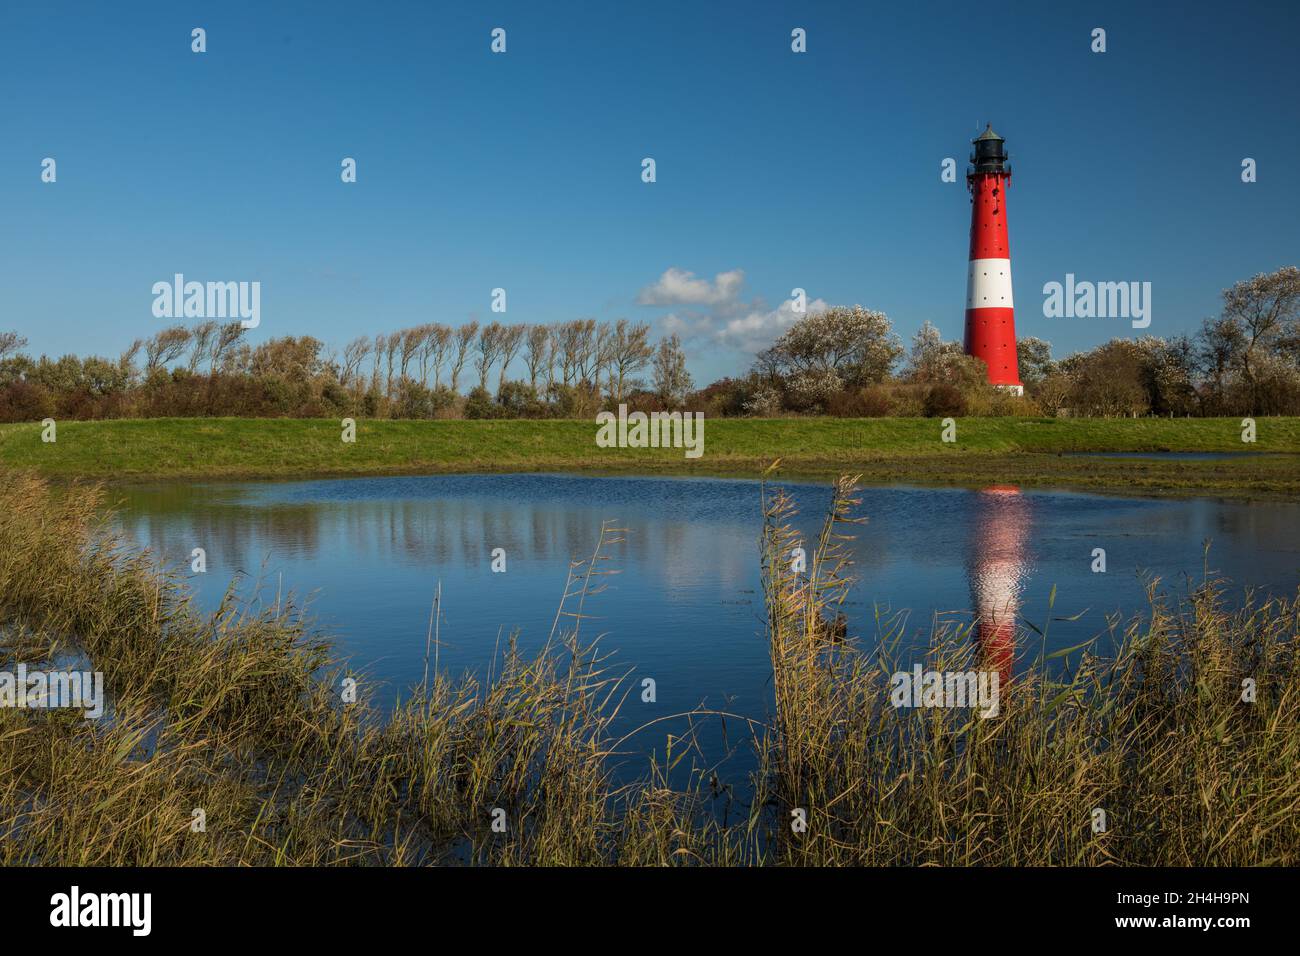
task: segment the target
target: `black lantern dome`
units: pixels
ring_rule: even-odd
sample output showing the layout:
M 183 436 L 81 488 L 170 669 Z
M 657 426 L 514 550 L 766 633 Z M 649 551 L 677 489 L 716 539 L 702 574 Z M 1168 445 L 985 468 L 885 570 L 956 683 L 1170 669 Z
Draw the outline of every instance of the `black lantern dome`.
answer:
M 1005 172 L 1009 170 L 1006 164 L 1005 140 L 993 131 L 990 123 L 984 132 L 972 141 L 974 151 L 970 158 L 973 174 Z

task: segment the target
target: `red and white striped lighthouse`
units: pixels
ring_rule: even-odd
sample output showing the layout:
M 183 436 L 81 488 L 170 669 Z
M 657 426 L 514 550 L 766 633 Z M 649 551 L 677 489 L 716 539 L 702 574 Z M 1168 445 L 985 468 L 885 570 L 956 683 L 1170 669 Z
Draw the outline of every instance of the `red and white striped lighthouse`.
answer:
M 972 142 L 975 148 L 970 160 L 967 181 L 972 203 L 964 345 L 965 353 L 982 359 L 986 363 L 989 383 L 1022 395 L 1023 387 L 1019 380 L 1006 209 L 1006 194 L 1011 176 L 1003 141 L 990 126 Z

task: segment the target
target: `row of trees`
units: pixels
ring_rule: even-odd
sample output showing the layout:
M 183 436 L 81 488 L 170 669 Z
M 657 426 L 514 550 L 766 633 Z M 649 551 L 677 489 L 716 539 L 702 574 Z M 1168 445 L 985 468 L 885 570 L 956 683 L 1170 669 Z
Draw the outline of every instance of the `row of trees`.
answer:
M 488 417 L 509 415 L 587 417 L 606 404 L 617 404 L 635 393 L 642 403 L 679 406 L 693 389 L 680 339 L 672 334 L 652 344 L 649 324 L 581 319 L 550 326 L 470 322 L 456 327 L 428 324 L 352 340 L 339 353 L 312 336 L 284 336 L 251 346 L 239 322 L 171 326 L 133 344 L 117 358 L 64 356 L 32 358 L 22 353 L 26 342 L 14 332 L 0 334 L 0 420 L 28 420 L 49 415 L 84 418 L 172 415 L 325 415 L 355 413 L 375 417 Z M 462 384 L 472 384 L 468 395 L 461 396 Z
M 641 410 L 683 407 L 713 415 L 831 414 L 836 415 L 1067 414 L 1092 416 L 1262 414 L 1300 414 L 1300 270 L 1288 267 L 1238 283 L 1224 292 L 1223 310 L 1192 335 L 1115 340 L 1055 361 L 1049 343 L 1029 336 L 1018 342 L 1020 372 L 1027 394 L 1020 399 L 986 385 L 986 368 L 926 322 L 906 348 L 884 314 L 857 306 L 832 308 L 803 317 L 756 357 L 749 374 L 694 391 L 681 341 L 673 334 L 651 344 L 649 324 L 581 319 L 551 325 L 427 324 L 352 340 L 339 354 L 311 336 L 277 338 L 252 346 L 238 322 L 173 326 L 135 343 L 117 359 L 28 357 L 16 333 L 0 333 L 0 421 L 34 420 L 51 415 L 76 418 L 177 415 L 431 417 L 586 417 L 624 401 Z

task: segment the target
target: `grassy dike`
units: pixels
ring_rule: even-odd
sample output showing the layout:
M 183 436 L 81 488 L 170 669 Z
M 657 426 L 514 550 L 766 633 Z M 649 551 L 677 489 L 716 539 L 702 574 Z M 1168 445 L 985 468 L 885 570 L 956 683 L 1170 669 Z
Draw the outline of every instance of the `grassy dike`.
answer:
M 1263 497 L 1300 495 L 1300 418 L 1258 418 L 1255 444 L 1241 442 L 1241 419 L 1078 419 L 974 418 L 957 420 L 957 442 L 942 443 L 936 419 L 711 419 L 706 422 L 704 455 L 691 461 L 680 449 L 601 449 L 595 445 L 596 424 L 590 421 L 358 421 L 356 443 L 342 443 L 339 421 L 249 418 L 131 420 L 58 423 L 57 443 L 42 443 L 39 423 L 0 425 L 0 466 L 33 471 L 48 477 L 122 480 L 271 478 L 491 471 L 567 471 L 753 475 L 778 457 L 786 474 L 826 475 L 861 472 L 864 482 L 977 485 L 999 482 L 1155 493 L 1218 493 Z M 1165 452 L 1264 452 L 1231 460 L 1155 460 L 1079 457 L 1077 452 Z

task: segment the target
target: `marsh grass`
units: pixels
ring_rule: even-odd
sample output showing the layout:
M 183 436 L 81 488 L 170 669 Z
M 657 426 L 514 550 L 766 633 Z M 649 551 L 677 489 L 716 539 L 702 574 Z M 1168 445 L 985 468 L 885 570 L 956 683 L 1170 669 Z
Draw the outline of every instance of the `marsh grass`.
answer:
M 870 644 L 838 639 L 828 625 L 852 581 L 847 542 L 856 518 L 854 481 L 842 478 L 805 573 L 789 570 L 794 504 L 781 490 L 765 491 L 761 552 L 772 676 L 771 714 L 761 723 L 701 710 L 658 720 L 635 736 L 664 734 L 650 766 L 631 783 L 616 783 L 612 769 L 636 749 L 612 729 L 631 685 L 589 633 L 587 603 L 612 571 L 605 552 L 622 532 L 607 524 L 588 559 L 572 565 L 551 634 L 540 652 L 526 655 L 508 639 L 486 675 L 453 680 L 436 666 L 437 601 L 427 637 L 435 662 L 422 684 L 386 713 L 361 702 L 341 702 L 343 670 L 288 597 L 264 606 L 241 603 L 232 590 L 213 613 L 197 610 L 182 583 L 110 534 L 96 489 L 8 474 L 0 491 L 0 669 L 77 655 L 105 674 L 111 712 L 96 722 L 76 712 L 0 709 L 0 864 L 131 865 L 507 864 L 1244 865 L 1300 863 L 1300 609 L 1294 601 L 1251 597 L 1229 610 L 1210 580 L 1170 608 L 1153 587 L 1150 614 L 1113 627 L 1114 656 L 1096 657 L 1090 645 L 1021 663 L 994 719 L 963 709 L 894 709 L 888 677 L 902 667 L 901 630 L 886 625 Z M 731 788 L 695 737 L 712 720 L 731 720 L 755 755 L 756 773 Z M 980 664 L 969 628 L 936 623 L 925 666 L 961 671 Z M 1258 684 L 1255 703 L 1240 699 L 1246 676 Z M 1093 832 L 1093 809 L 1106 811 L 1107 828 Z M 792 829 L 792 810 L 804 811 L 807 832 Z M 190 826 L 199 807 L 207 813 L 204 833 Z M 492 829 L 495 809 L 504 810 L 505 833 Z

